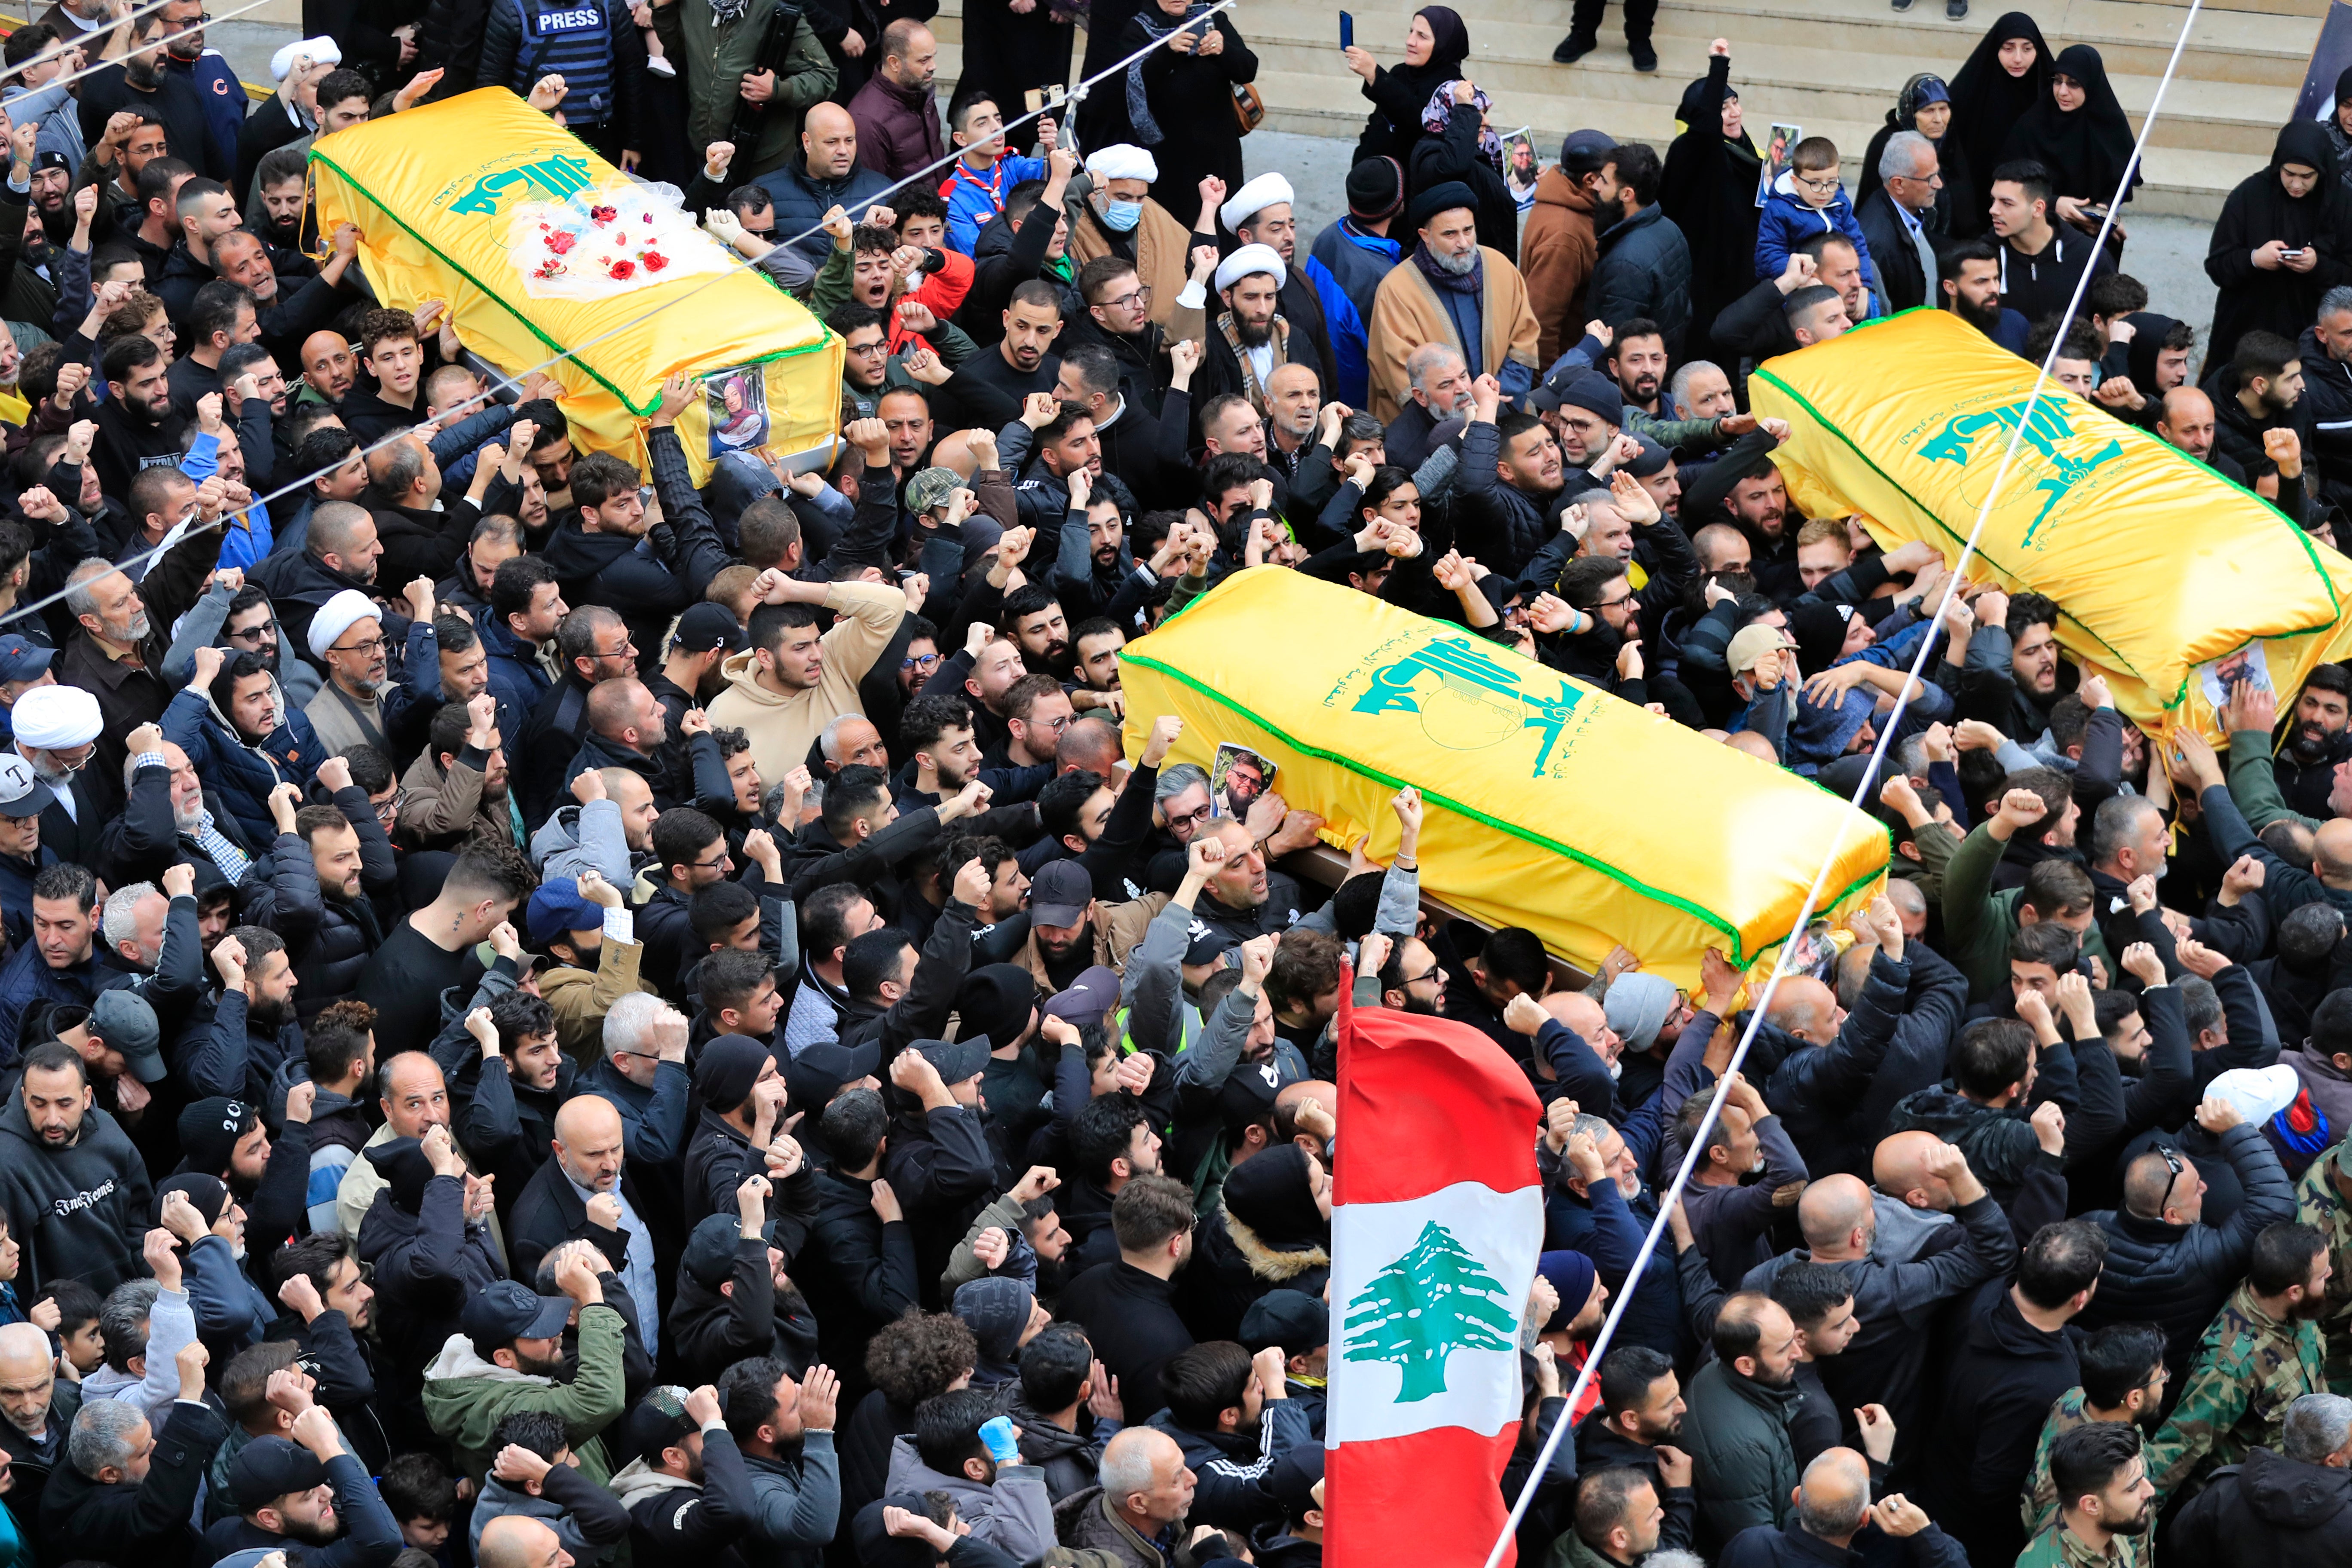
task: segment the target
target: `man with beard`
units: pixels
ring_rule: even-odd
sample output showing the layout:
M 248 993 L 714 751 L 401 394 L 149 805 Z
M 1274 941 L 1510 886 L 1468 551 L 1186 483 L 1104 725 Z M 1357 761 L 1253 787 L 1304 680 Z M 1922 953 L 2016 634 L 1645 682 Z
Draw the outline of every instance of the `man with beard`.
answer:
M 41 227 L 38 236 L 28 235 L 22 260 L 53 285 L 58 280 L 54 272 L 57 254 L 73 239 L 79 221 L 73 203 L 73 180 L 76 167 L 58 151 L 43 151 L 36 154 L 31 170 L 29 201 Z
M 1001 331 L 992 353 L 974 353 L 958 367 L 959 375 L 975 380 L 1012 399 L 1020 401 L 1054 389 L 1058 374 L 1059 360 L 1048 352 L 1060 334 L 1063 323 L 1061 298 L 1057 286 L 1032 275 L 1011 288 L 1000 310 Z
M 176 325 L 188 331 L 187 320 L 196 290 L 219 278 L 212 249 L 214 243 L 241 228 L 236 202 L 225 184 L 214 179 L 194 178 L 182 183 L 174 198 L 175 237 L 154 290 L 164 301 Z M 197 346 L 203 346 L 204 333 L 194 332 Z
M 1173 378 L 1160 413 L 1157 417 L 1132 395 L 1133 388 L 1121 378 L 1118 360 L 1099 342 L 1065 342 L 1053 393 L 1063 407 L 1082 412 L 1092 421 L 1103 447 L 1102 466 L 1139 495 L 1159 497 L 1179 486 L 1189 487 L 1190 458 L 1184 445 L 1190 418 L 1192 374 L 1201 359 L 1198 343 L 1180 343 L 1172 353 Z
M 2002 305 L 2000 294 L 2001 252 L 1988 240 L 1979 239 L 1967 242 L 1938 257 L 1942 273 L 1939 283 L 1943 306 L 2002 347 L 2018 353 L 2032 327 L 2023 313 Z
M 1601 450 L 1595 452 L 1580 444 L 1575 454 L 1565 454 L 1550 426 L 1538 416 L 1513 410 L 1498 416 L 1502 392 L 1493 377 L 1480 377 L 1474 384 L 1474 406 L 1463 440 L 1460 486 L 1467 515 L 1462 539 L 1464 550 L 1509 577 L 1526 568 L 1559 532 L 1557 503 L 1568 485 L 1567 463 L 1585 464 L 1611 449 L 1617 407 L 1606 379 L 1588 373 L 1573 380 L 1554 405 L 1564 427 L 1579 433 L 1593 430 Z M 1591 400 L 1597 393 L 1609 406 L 1605 415 L 1578 405 L 1576 399 Z M 1580 489 L 1591 482 L 1579 474 Z
M 1661 414 L 1660 394 L 1668 362 L 1664 336 L 1655 322 L 1641 317 L 1616 323 L 1606 363 L 1609 374 L 1618 383 L 1623 404 L 1654 416 Z
M 1371 413 L 1393 420 L 1406 390 L 1406 357 L 1420 344 L 1443 343 L 1463 355 L 1472 380 L 1484 374 L 1496 376 L 1507 401 L 1517 402 L 1531 388 L 1540 370 L 1535 362 L 1539 332 L 1519 271 L 1502 253 L 1478 245 L 1474 195 L 1465 184 L 1449 180 L 1419 195 L 1410 210 L 1419 242 L 1406 260 L 1384 278 L 1374 300 L 1368 338 Z M 1391 441 L 1391 461 L 1403 461 Z
M 908 706 L 899 725 L 899 747 L 910 758 L 897 778 L 895 798 L 901 815 L 950 800 L 976 780 L 988 789 L 992 804 L 1000 807 L 1032 799 L 1052 775 L 1052 763 L 997 769 L 982 766 L 982 752 L 975 736 L 972 707 L 967 699 L 950 694 L 920 698 Z
M 2290 729 L 2272 762 L 2278 785 L 2289 806 L 2307 816 L 2324 818 L 2330 814 L 2326 804 L 2336 765 L 2352 754 L 2352 736 L 2347 736 L 2347 721 L 2352 721 L 2352 675 L 2340 664 L 2324 664 L 2315 667 L 2297 699 Z
M 1123 690 L 1118 657 L 1127 641 L 1127 633 L 1118 624 L 1107 617 L 1079 621 L 1073 630 L 1076 676 L 1085 689 L 1102 697 Z M 1096 559 L 1099 566 L 1104 550 L 1101 530 L 1096 530 Z M 1107 706 L 1107 702 L 1099 700 L 1094 706 Z
M 613 1492 L 629 1511 L 631 1560 L 650 1568 L 685 1568 L 686 1564 L 735 1557 L 734 1545 L 751 1531 L 756 1501 L 743 1458 L 725 1421 L 716 1388 L 707 1384 L 688 1392 L 669 1385 L 653 1391 L 630 1415 L 625 1436 L 638 1456 L 614 1479 Z
M 1198 1477 L 1194 1511 L 1207 1520 L 1252 1529 L 1281 1519 L 1281 1504 L 1266 1488 L 1265 1473 L 1288 1451 L 1313 1444 L 1305 1405 L 1290 1401 L 1281 1347 L 1272 1347 L 1255 1355 L 1230 1341 L 1196 1344 L 1171 1359 L 1160 1373 L 1166 1407 L 1148 1422 L 1182 1445 L 1186 1463 Z
M 254 234 L 241 229 L 217 237 L 210 248 L 211 260 L 220 278 L 244 287 L 254 298 L 259 340 L 281 363 L 296 362 L 300 345 L 333 334 L 318 330 L 353 300 L 342 282 L 355 258 L 360 231 L 352 225 L 340 223 L 332 235 L 331 255 L 314 274 L 300 279 L 299 288 L 287 294 L 266 243 Z
M 1682 1434 L 1688 1438 L 1699 1507 L 1697 1539 L 1704 1551 L 1715 1552 L 1741 1531 L 1759 1524 L 1778 1528 L 1793 1511 L 1791 1495 L 1799 1472 L 1787 1421 L 1800 1396 L 1794 1384 L 1796 1330 L 1787 1311 L 1760 1291 L 1748 1289 L 1725 1299 L 1711 1332 L 1717 1359 L 1701 1368 L 1692 1382 Z
M 273 838 L 273 818 L 290 820 L 294 804 L 274 799 L 281 784 L 305 789 L 329 756 L 307 719 L 291 708 L 259 653 L 208 646 L 196 649 L 191 683 L 174 698 L 164 717 L 164 731 L 188 755 L 247 840 L 259 846 Z
M 261 237 L 279 257 L 300 257 L 303 222 L 307 213 L 306 160 L 302 149 L 289 146 L 263 155 L 251 180 L 240 184 L 258 192 L 258 200 L 248 198 L 244 207 L 251 231 Z
M 1272 410 L 1271 382 L 1278 367 L 1298 363 L 1321 375 L 1322 353 L 1311 336 L 1280 314 L 1281 291 L 1289 273 L 1286 264 L 1270 246 L 1257 244 L 1240 247 L 1220 263 L 1213 277 L 1214 294 L 1225 309 L 1213 313 L 1207 334 L 1205 356 L 1196 380 L 1202 405 L 1226 395 L 1242 395 L 1262 422 Z
M 488 616 L 477 616 L 477 630 L 488 655 L 489 689 L 499 698 L 502 724 L 509 711 L 515 716 L 515 732 L 504 735 L 509 743 L 519 739 L 521 726 L 552 686 L 541 658 L 570 610 L 551 569 L 538 555 L 521 554 L 499 563 L 488 591 Z M 664 672 L 678 662 L 678 648 L 690 634 L 706 630 L 711 622 L 702 613 L 706 608 L 727 624 L 740 644 L 741 630 L 722 607 L 698 605 L 688 608 Z M 700 701 L 700 682 L 692 687 L 693 706 Z M 718 659 L 709 660 L 714 671 Z
M 151 1213 L 151 1189 L 144 1163 L 113 1119 L 93 1106 L 87 1068 L 72 1047 L 52 1040 L 26 1051 L 16 1092 L 0 1113 L 0 1205 L 26 1254 L 16 1287 L 30 1300 L 48 1282 L 71 1276 L 102 1294 L 145 1273 L 135 1242 Z
M 465 1474 L 478 1478 L 488 1471 L 490 1436 L 506 1415 L 523 1410 L 558 1414 L 573 1434 L 597 1434 L 618 1419 L 624 1411 L 625 1321 L 619 1310 L 605 1301 L 593 1255 L 576 1248 L 557 1269 L 558 1296 L 541 1297 L 517 1280 L 496 1280 L 466 1301 L 459 1332 L 450 1335 L 425 1371 L 424 1410 L 436 1434 L 455 1446 Z M 602 1483 L 614 1469 L 602 1438 L 591 1435 L 575 1446 L 574 1456 L 582 1473 Z M 578 1370 L 566 1381 L 562 1337 L 576 1306 Z
M 1316 344 L 1320 361 L 1315 365 L 1322 384 L 1335 388 L 1335 395 L 1352 405 L 1362 405 L 1367 395 L 1366 330 L 1355 304 L 1339 280 L 1315 254 L 1301 255 L 1297 247 L 1294 188 L 1281 173 L 1266 173 L 1246 183 L 1223 204 L 1218 216 L 1243 245 L 1262 244 L 1273 249 L 1287 269 L 1277 306 L 1284 318 Z
M 2019 1568 L 2065 1568 L 2070 1563 L 2100 1563 L 2117 1568 L 2137 1568 L 2152 1557 L 2157 1489 L 2152 1485 L 2138 1428 L 2107 1422 L 2076 1427 L 2052 1445 L 2051 1467 L 2060 1502 L 2056 1517 L 2032 1541 L 2017 1561 Z
M 304 711 L 323 745 L 336 753 L 361 742 L 390 753 L 397 749 L 386 742 L 387 733 L 420 699 L 411 685 L 391 687 L 383 611 L 356 589 L 344 589 L 330 598 L 308 618 L 307 635 L 314 659 L 324 666 L 328 678 Z M 373 570 L 373 521 L 357 507 L 334 502 L 315 513 L 308 544 L 311 550 L 331 545 L 320 559 L 320 565 L 331 573 L 340 562 L 363 560 L 371 577 Z
M 1122 396 L 1155 414 L 1165 413 L 1163 394 L 1175 374 L 1174 347 L 1179 342 L 1192 342 L 1196 356 L 1200 343 L 1199 307 L 1174 311 L 1177 327 L 1192 326 L 1192 333 L 1167 329 L 1153 319 L 1154 294 L 1130 258 L 1111 254 L 1087 261 L 1077 276 L 1076 288 L 1087 312 L 1069 322 L 1064 350 L 1081 344 L 1098 344 L 1108 351 L 1117 365 Z M 1213 247 L 1203 245 L 1193 250 L 1191 275 L 1203 300 L 1219 258 Z
M 247 1443 L 229 1464 L 227 1493 L 237 1512 L 215 1523 L 206 1533 L 207 1546 L 224 1555 L 248 1551 L 270 1552 L 292 1545 L 302 1547 L 302 1560 L 315 1568 L 372 1568 L 399 1549 L 400 1527 L 376 1491 L 365 1465 L 344 1447 L 334 1416 L 323 1405 L 311 1404 L 294 1418 L 289 1436 L 265 1436 Z
M 1051 674 L 1058 680 L 1071 678 L 1072 658 L 1066 616 L 1051 589 L 1042 583 L 1031 583 L 1005 596 L 999 617 L 998 635 L 1013 638 L 1020 648 L 1024 668 L 1033 673 Z M 1083 486 L 1084 480 L 1076 474 L 1071 475 L 1075 485 Z
M 53 796 L 39 813 L 40 842 L 49 859 L 96 865 L 107 816 L 119 798 L 104 778 L 93 774 L 88 767 L 105 722 L 95 697 L 80 688 L 52 683 L 27 690 L 10 711 L 14 750 Z
M 2054 601 L 2043 595 L 2026 591 L 2000 603 L 1998 594 L 1980 596 L 1975 605 L 1979 637 L 1993 644 L 1993 656 L 2004 633 L 2010 645 L 2008 665 L 2013 697 L 2001 726 L 2011 737 L 2031 745 L 2048 729 L 2049 711 L 2059 697 L 2060 649 L 2054 632 L 2060 611 Z
M 221 538 L 216 530 L 192 530 L 181 544 L 152 563 L 138 586 L 112 563 L 95 560 L 82 562 L 68 578 L 67 605 L 81 626 L 55 666 L 59 681 L 82 688 L 95 697 L 105 725 L 91 759 L 110 796 L 128 755 L 126 740 L 132 728 L 161 721 L 172 695 L 160 677 L 169 647 L 169 628 L 194 605 L 216 560 Z
M 566 1100 L 553 1114 L 550 1144 L 554 1158 L 543 1162 L 523 1187 L 508 1216 L 516 1272 L 536 1276 L 541 1259 L 570 1240 L 584 1240 L 618 1263 L 617 1270 L 633 1300 L 646 1303 L 637 1328 L 648 1356 L 658 1354 L 660 1325 L 654 1313 L 661 1293 L 656 1263 L 656 1240 L 646 1215 L 653 1210 L 634 1173 L 625 1169 L 623 1121 L 614 1103 L 599 1095 L 579 1094 Z M 677 1243 L 666 1236 L 665 1251 Z
M 1475 406 L 1474 379 L 1462 354 L 1441 342 L 1431 342 L 1412 350 L 1404 362 L 1408 395 L 1382 434 L 1382 455 L 1386 460 L 1409 470 L 1416 469 L 1429 457 L 1436 426 L 1451 419 L 1466 419 Z
M 1128 954 L 1141 942 L 1154 916 L 1170 902 L 1167 893 L 1151 893 L 1131 900 L 1107 904 L 1098 900 L 1086 867 L 1076 859 L 1056 859 L 1038 868 L 1028 896 L 1031 920 L 1029 941 L 1013 961 L 1037 979 L 1042 995 L 1066 990 L 1090 968 L 1122 969 Z
M 169 78 L 187 83 L 203 112 L 206 134 L 201 150 L 182 154 L 202 164 L 207 174 L 225 183 L 236 173 L 237 149 L 248 101 L 242 83 L 221 51 L 206 49 L 203 25 L 207 19 L 202 0 L 167 0 L 158 12 L 164 24 L 163 62 Z
M 1161 1382 L 1163 1370 L 1195 1341 L 1173 1305 L 1175 1275 L 1192 1257 L 1195 1219 L 1191 1188 L 1167 1176 L 1146 1174 L 1130 1178 L 1112 1202 L 1110 1222 L 1119 1257 L 1080 1272 L 1066 1288 L 1057 1304 L 1059 1317 L 1083 1326 L 1097 1356 L 1119 1385 L 1123 1400 L 1139 1411 L 1148 1405 L 1157 1411 L 1167 1404 Z
M 1063 404 L 1049 395 L 1038 394 L 1029 397 L 1017 425 L 1034 433 L 1035 459 L 1015 487 L 1015 511 L 1021 528 L 1034 531 L 1035 540 L 1052 540 L 1057 551 L 1060 533 L 1072 509 L 1084 513 L 1092 483 L 1102 474 L 1102 448 L 1092 419 L 1076 405 Z M 1023 430 L 1008 425 L 1012 448 L 1003 458 L 1009 470 L 1019 468 L 1025 456 L 1021 447 Z
M 403 848 L 449 849 L 478 837 L 520 846 L 523 836 L 509 792 L 509 769 L 498 726 L 496 700 L 483 691 L 440 706 L 432 720 L 427 743 L 401 781 L 404 796 L 396 827 Z
M 2317 1321 L 2328 1311 L 2326 1285 L 2334 1270 L 2326 1237 L 2311 1226 L 2283 1221 L 2264 1228 L 2255 1239 L 2246 1275 L 2208 1328 L 2172 1412 L 2147 1447 L 2147 1479 L 2158 1498 L 2177 1496 L 2220 1466 L 2240 1464 L 2257 1447 L 2280 1452 L 2284 1415 L 2297 1396 L 2328 1391 L 2324 1364 L 2326 1351 Z M 2065 1447 L 2079 1432 L 2059 1438 L 2051 1459 L 2063 1500 L 2072 1493 L 2063 1463 Z
M 630 676 L 600 683 L 589 691 L 586 703 L 587 733 L 563 775 L 566 784 L 583 772 L 597 769 L 624 769 L 638 773 L 656 792 L 657 806 L 689 804 L 668 798 L 669 781 L 664 777 L 658 756 L 668 737 L 664 707 L 642 682 Z M 708 735 L 707 718 L 694 735 Z M 716 742 L 705 742 L 714 751 Z
M 2305 375 L 2294 344 L 2273 333 L 2257 331 L 2241 337 L 2231 363 L 2207 382 L 2217 412 L 2214 448 L 2239 465 L 2250 478 L 2252 487 L 2297 522 L 2303 519 L 2302 452 L 2308 445 L 2307 411 L 2300 407 Z
M 100 430 L 92 453 L 106 494 L 126 495 L 132 477 L 145 467 L 175 465 L 180 458 L 184 420 L 172 410 L 167 353 L 145 334 L 132 333 L 110 342 L 100 361 L 108 395 L 94 410 L 87 407 L 87 395 L 77 400 L 76 416 L 94 416 Z
M 293 998 L 299 984 L 284 941 L 267 928 L 242 925 L 234 929 L 212 948 L 212 963 L 221 977 L 222 990 L 215 1013 L 215 1060 L 184 1062 L 184 1075 L 200 1093 L 227 1095 L 247 1105 L 267 1104 L 270 1082 L 284 1064 L 301 1056 L 305 1047 Z M 220 1174 L 241 1197 L 249 1201 L 261 1174 L 259 1163 L 248 1164 L 247 1139 L 240 1133 L 235 1156 Z M 241 1026 L 233 1016 L 232 994 L 243 995 Z M 234 1041 L 237 1056 L 218 1049 L 224 1041 Z M 258 1153 L 266 1160 L 268 1145 L 264 1141 Z
M 324 329 L 303 340 L 299 357 L 305 388 L 296 395 L 299 401 L 318 402 L 338 409 L 352 386 L 356 363 L 348 341 L 338 331 Z
M 180 31 L 158 10 L 130 22 L 131 50 L 116 61 L 99 67 L 80 83 L 79 114 L 85 142 L 94 145 L 104 136 L 115 113 L 130 110 L 164 127 L 172 154 L 205 174 L 224 179 L 234 173 L 233 151 L 216 149 L 202 96 L 188 74 L 172 69 L 163 37 Z M 232 89 L 242 100 L 242 89 L 232 83 Z
M 1301 468 L 1315 446 L 1316 428 L 1323 417 L 1319 382 L 1311 368 L 1299 363 L 1277 366 L 1266 387 L 1265 443 L 1265 460 L 1286 480 L 1296 485 Z
M 2056 1517 L 2058 1496 L 2050 1470 L 2050 1453 L 2059 1438 L 2086 1423 L 2116 1423 L 2154 1432 L 2161 1413 L 2169 1373 L 2164 1363 L 2165 1341 L 2161 1331 L 2147 1324 L 2119 1323 L 2107 1326 L 2088 1336 L 2077 1352 L 2082 1384 L 2059 1397 L 2045 1417 L 2026 1488 L 2022 1519 L 2029 1535 L 2037 1535 Z

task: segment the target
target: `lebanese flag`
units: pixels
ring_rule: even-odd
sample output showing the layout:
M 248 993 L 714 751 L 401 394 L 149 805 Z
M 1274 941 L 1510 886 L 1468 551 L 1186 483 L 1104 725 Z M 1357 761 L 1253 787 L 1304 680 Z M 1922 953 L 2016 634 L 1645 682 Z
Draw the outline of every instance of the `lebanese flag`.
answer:
M 1517 1341 L 1543 1236 L 1543 1207 L 1534 1145 L 1541 1125 L 1541 1105 L 1518 1067 L 1479 1029 L 1438 1018 L 1348 1005 L 1352 976 L 1342 973 L 1339 1037 L 1339 1097 L 1330 1288 L 1333 1339 L 1328 1366 L 1327 1561 L 1335 1568 L 1388 1568 L 1403 1541 L 1414 1542 L 1426 1568 L 1481 1568 L 1508 1514 L 1499 1481 L 1517 1435 L 1522 1400 Z

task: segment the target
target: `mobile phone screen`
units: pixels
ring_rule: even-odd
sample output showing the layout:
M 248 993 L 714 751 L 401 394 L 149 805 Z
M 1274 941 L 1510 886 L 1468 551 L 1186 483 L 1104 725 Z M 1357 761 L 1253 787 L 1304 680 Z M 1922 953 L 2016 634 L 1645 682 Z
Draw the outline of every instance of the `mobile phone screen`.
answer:
M 1343 49 L 1353 47 L 1353 16 L 1348 11 L 1342 10 L 1339 13 L 1340 46 Z

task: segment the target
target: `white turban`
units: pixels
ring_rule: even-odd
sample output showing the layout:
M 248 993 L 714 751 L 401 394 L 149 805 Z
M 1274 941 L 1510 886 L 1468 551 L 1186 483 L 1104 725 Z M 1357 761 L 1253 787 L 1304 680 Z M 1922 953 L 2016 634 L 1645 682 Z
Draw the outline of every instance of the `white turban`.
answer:
M 322 36 L 318 37 L 304 39 L 281 47 L 271 58 L 270 67 L 274 79 L 282 82 L 292 73 L 296 57 L 306 57 L 314 64 L 340 65 L 343 55 L 334 37 Z
M 1267 173 L 1247 182 L 1220 206 L 1219 215 L 1226 229 L 1237 233 L 1242 225 L 1256 214 L 1272 205 L 1295 203 L 1295 192 L 1289 181 L 1278 173 Z
M 14 736 L 26 747 L 44 751 L 68 750 L 91 743 L 104 731 L 104 720 L 95 695 L 77 686 L 53 684 L 32 688 L 17 700 L 10 713 Z
M 313 656 L 322 660 L 328 648 L 339 641 L 345 631 L 360 620 L 381 617 L 381 611 L 373 601 L 356 590 L 345 589 L 333 595 L 314 616 L 308 633 L 308 645 Z
M 1155 183 L 1159 177 L 1158 165 L 1150 152 L 1132 144 L 1118 143 L 1099 149 L 1086 160 L 1086 169 L 1098 182 L 1124 179 L 1136 179 Z
M 1269 246 L 1263 244 L 1250 244 L 1239 247 L 1223 260 L 1217 268 L 1214 277 L 1214 288 L 1221 292 L 1244 278 L 1259 273 L 1272 273 L 1279 287 L 1286 281 L 1287 270 L 1279 254 Z

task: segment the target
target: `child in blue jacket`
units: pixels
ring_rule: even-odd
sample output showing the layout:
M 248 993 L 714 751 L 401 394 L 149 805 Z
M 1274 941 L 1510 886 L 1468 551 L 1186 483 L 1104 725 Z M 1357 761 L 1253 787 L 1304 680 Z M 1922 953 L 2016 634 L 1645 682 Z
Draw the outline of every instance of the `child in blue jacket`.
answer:
M 1867 243 L 1855 217 L 1853 206 L 1838 178 L 1840 156 L 1833 142 L 1823 137 L 1809 137 L 1799 142 L 1790 155 L 1790 168 L 1776 179 L 1759 216 L 1755 268 L 1759 279 L 1779 277 L 1792 249 L 1811 237 L 1834 230 L 1850 241 L 1858 254 L 1864 284 L 1874 295 L 1879 290 Z

